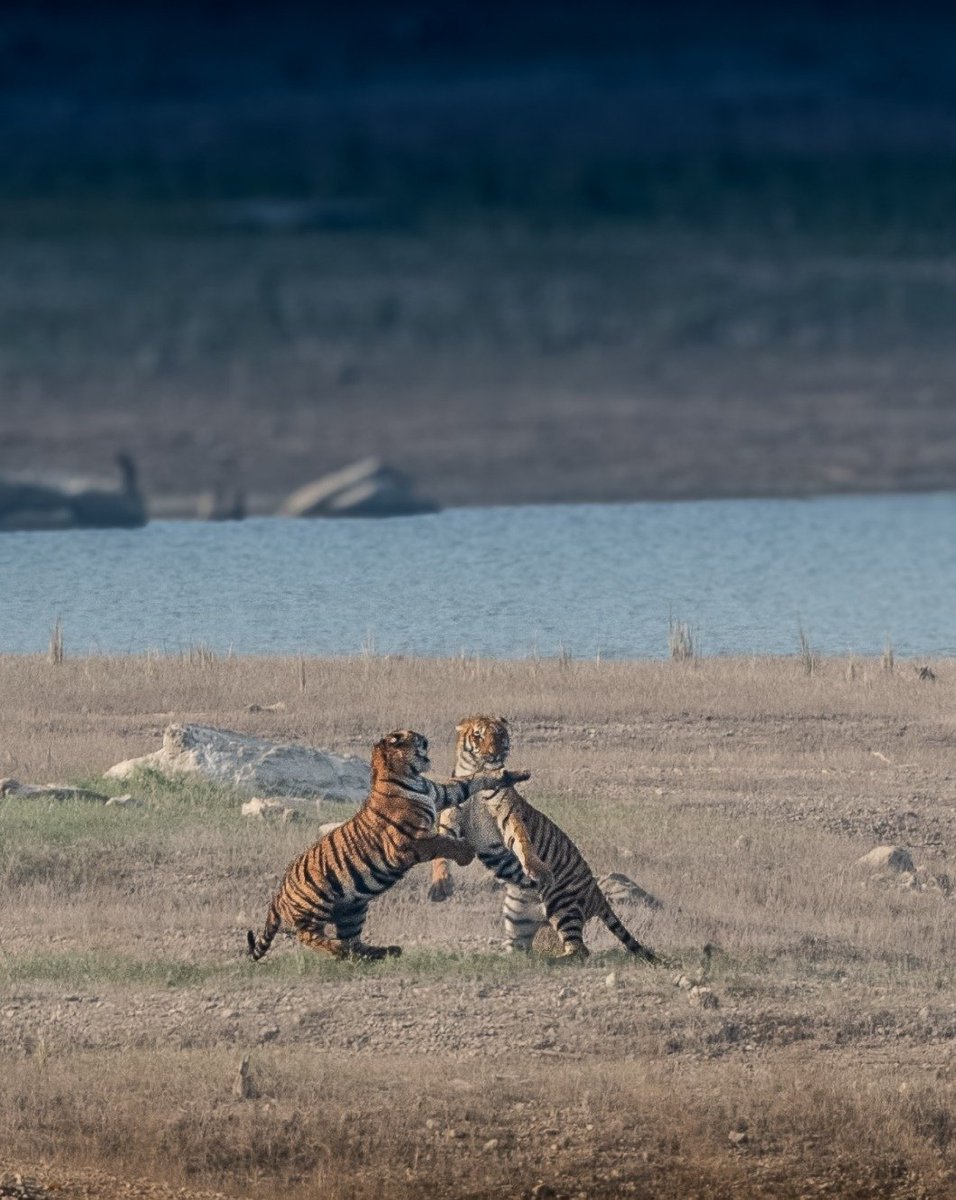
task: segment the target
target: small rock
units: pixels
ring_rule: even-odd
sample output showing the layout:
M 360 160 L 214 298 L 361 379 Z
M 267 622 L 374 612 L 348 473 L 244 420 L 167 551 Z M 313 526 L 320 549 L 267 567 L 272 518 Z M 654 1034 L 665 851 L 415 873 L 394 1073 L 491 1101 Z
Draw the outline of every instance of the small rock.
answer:
M 875 870 L 886 870 L 890 871 L 915 873 L 915 867 L 911 856 L 903 847 L 892 845 L 879 845 L 858 859 L 859 865 Z
M 453 1127 L 449 1127 L 444 1130 L 444 1137 L 449 1140 L 455 1140 L 462 1139 L 466 1136 L 465 1131 Z
M 685 974 L 680 974 L 674 978 L 674 982 L 675 986 L 682 990 L 690 990 L 695 986 L 693 981 Z
M 435 1130 L 438 1126 L 439 1122 L 433 1118 L 428 1118 L 425 1122 L 425 1128 L 429 1130 Z
M 241 815 L 262 819 L 280 820 L 283 824 L 300 819 L 300 812 L 274 799 L 259 797 L 254 797 L 241 805 Z
M 498 1149 L 499 1145 L 499 1139 L 495 1138 L 491 1138 L 486 1141 L 483 1146 L 483 1150 L 486 1152 L 492 1152 Z
M 258 1036 L 258 1040 L 262 1043 L 273 1041 L 279 1037 L 280 1031 L 277 1026 L 267 1026 L 260 1029 Z
M 240 1100 L 254 1099 L 259 1095 L 251 1078 L 250 1061 L 248 1057 L 243 1057 L 233 1084 L 233 1095 Z
M 610 972 L 605 978 L 605 986 L 611 989 L 615 988 L 617 986 L 618 980 L 617 976 L 615 972 Z
M 719 1003 L 717 998 L 711 988 L 699 985 L 693 985 L 688 992 L 688 1001 L 692 1006 L 704 1009 L 712 1009 L 717 1008 Z
M 739 1129 L 735 1129 L 728 1132 L 728 1139 L 732 1145 L 737 1146 L 746 1144 L 749 1140 L 749 1136 L 746 1130 Z
M 108 798 L 105 803 L 105 807 L 142 807 L 144 803 L 143 799 L 136 798 L 130 794 L 125 794 Z

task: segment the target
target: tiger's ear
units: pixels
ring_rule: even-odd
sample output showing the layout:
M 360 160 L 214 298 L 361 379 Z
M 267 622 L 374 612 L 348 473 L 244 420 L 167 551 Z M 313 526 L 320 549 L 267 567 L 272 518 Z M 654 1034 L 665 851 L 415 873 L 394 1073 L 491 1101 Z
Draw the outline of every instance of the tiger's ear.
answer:
M 509 720 L 505 717 L 500 715 L 496 717 L 497 721 L 507 729 L 509 726 Z
M 472 718 L 464 718 L 456 726 L 456 733 L 461 734 L 465 732 L 473 722 L 472 723 Z
M 394 746 L 400 744 L 401 740 L 401 735 L 397 732 L 396 732 L 389 735 L 386 740 L 389 744 Z

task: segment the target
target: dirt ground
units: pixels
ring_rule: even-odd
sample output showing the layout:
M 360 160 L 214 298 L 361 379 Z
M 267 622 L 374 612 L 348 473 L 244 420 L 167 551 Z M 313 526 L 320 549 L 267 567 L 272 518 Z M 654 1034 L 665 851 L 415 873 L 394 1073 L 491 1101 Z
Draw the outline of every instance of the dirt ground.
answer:
M 619 903 L 624 923 L 669 960 L 657 970 L 632 962 L 606 930 L 591 924 L 585 965 L 504 956 L 500 951 L 499 892 L 478 865 L 456 872 L 457 892 L 445 905 L 428 904 L 424 868 L 371 908 L 368 938 L 405 945 L 404 958 L 369 968 L 328 963 L 281 938 L 255 967 L 242 959 L 245 928 L 259 924 L 280 870 L 311 836 L 310 820 L 275 827 L 238 816 L 239 797 L 139 781 L 142 808 L 120 810 L 5 800 L 0 811 L 0 936 L 1 1196 L 441 1196 L 458 1197 L 951 1197 L 956 1189 L 956 1028 L 951 861 L 956 835 L 951 662 L 935 663 L 936 682 L 920 681 L 911 665 L 825 661 L 808 677 L 798 662 L 440 664 L 397 659 L 310 664 L 304 692 L 294 660 L 72 660 L 0 659 L 3 771 L 22 780 L 95 779 L 112 761 L 151 750 L 168 719 L 191 719 L 358 752 L 402 713 L 433 737 L 436 765 L 451 762 L 451 731 L 462 709 L 507 708 L 514 725 L 514 760 L 535 772 L 525 791 L 575 836 L 596 871 L 624 871 L 662 901 L 662 909 Z M 880 843 L 902 844 L 913 856 L 914 873 L 871 873 L 856 865 L 861 854 Z M 241 1060 L 249 1060 L 246 1094 L 236 1093 Z M 15 1171 L 36 1182 L 36 1190 L 16 1192 Z M 689 983 L 711 988 L 703 1008 Z

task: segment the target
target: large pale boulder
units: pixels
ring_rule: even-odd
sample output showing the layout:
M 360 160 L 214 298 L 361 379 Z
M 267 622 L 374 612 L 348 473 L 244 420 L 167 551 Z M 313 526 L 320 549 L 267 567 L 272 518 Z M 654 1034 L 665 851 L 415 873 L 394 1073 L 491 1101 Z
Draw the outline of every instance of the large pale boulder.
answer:
M 874 848 L 858 859 L 859 864 L 872 870 L 879 870 L 895 872 L 914 872 L 915 868 L 909 852 L 902 847 L 891 845 L 882 845 Z
M 165 729 L 161 750 L 117 764 L 106 771 L 106 777 L 124 779 L 140 769 L 148 768 L 166 775 L 195 775 L 262 796 L 302 797 L 359 804 L 366 798 L 370 784 L 369 762 L 355 756 L 344 756 L 305 746 L 275 742 L 210 727 L 173 724 Z

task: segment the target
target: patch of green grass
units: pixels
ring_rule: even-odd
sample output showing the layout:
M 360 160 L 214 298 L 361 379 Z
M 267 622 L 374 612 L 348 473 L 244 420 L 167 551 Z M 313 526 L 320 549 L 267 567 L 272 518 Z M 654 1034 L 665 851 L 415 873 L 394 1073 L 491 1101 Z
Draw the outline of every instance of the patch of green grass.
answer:
M 267 975 L 272 980 L 295 980 L 303 978 L 332 981 L 354 978 L 356 973 L 373 978 L 497 981 L 523 978 L 532 979 L 551 972 L 576 974 L 580 971 L 632 970 L 647 973 L 648 980 L 662 980 L 668 968 L 655 969 L 620 950 L 610 950 L 592 954 L 588 959 L 569 961 L 538 954 L 508 954 L 498 951 L 453 951 L 423 947 L 404 949 L 401 956 L 378 961 L 339 961 L 305 949 L 276 954 L 248 967 L 252 973 Z
M 167 959 L 141 960 L 113 952 L 90 950 L 50 951 L 27 955 L 0 956 L 0 985 L 7 987 L 19 983 L 52 983 L 65 987 L 82 987 L 109 983 L 130 986 L 163 987 L 175 988 L 200 985 L 230 970 L 229 965 Z
M 236 813 L 244 799 L 249 798 L 237 789 L 215 783 L 192 775 L 168 776 L 154 769 L 146 767 L 139 769 L 127 779 L 122 780 L 94 777 L 78 780 L 77 785 L 108 796 L 131 794 L 149 808 L 173 812 L 192 811 L 213 815 L 221 811 Z

